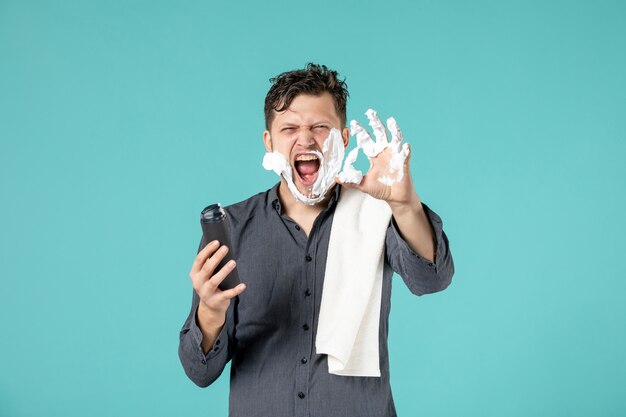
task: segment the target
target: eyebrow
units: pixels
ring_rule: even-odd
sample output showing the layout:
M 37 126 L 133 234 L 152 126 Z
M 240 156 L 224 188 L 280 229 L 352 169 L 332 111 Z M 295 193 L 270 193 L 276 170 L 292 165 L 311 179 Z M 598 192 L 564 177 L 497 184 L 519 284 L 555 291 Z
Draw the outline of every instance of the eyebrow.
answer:
M 328 120 L 324 119 L 323 120 L 317 121 L 311 124 L 305 126 L 314 126 L 322 124 L 331 125 L 332 125 L 332 122 Z M 279 125 L 280 127 L 293 126 L 300 126 L 301 124 L 295 122 L 291 122 L 287 121 L 288 122 L 283 122 Z

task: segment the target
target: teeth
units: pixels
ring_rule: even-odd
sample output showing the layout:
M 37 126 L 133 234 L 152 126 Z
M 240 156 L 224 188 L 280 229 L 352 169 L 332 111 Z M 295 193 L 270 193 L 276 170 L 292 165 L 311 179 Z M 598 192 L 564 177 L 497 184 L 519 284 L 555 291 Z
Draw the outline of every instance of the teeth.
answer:
M 318 159 L 317 156 L 309 154 L 305 154 L 307 155 L 301 155 L 296 158 L 296 161 L 306 161 Z

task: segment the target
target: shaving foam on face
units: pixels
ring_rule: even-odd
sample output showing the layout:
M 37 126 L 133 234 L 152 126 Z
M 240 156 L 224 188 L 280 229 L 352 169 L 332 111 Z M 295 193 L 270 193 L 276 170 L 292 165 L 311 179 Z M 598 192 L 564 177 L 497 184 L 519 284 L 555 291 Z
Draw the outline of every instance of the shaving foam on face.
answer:
M 403 136 L 393 116 L 387 119 L 387 127 L 391 133 L 392 138 L 389 142 L 385 129 L 376 112 L 372 109 L 368 109 L 365 114 L 368 118 L 376 139 L 375 143 L 369 134 L 357 121 L 353 120 L 350 123 L 351 135 L 356 136 L 357 143 L 357 147 L 350 152 L 346 158 L 343 171 L 339 174 L 339 178 L 342 182 L 358 184 L 362 181 L 363 174 L 360 170 L 356 170 L 353 166 L 358 156 L 358 150 L 362 149 L 364 154 L 369 158 L 373 158 L 386 149 L 390 147 L 392 153 L 389 165 L 388 172 L 382 174 L 377 180 L 386 185 L 392 185 L 402 180 L 404 173 L 404 163 L 409 153 L 408 143 L 402 144 Z
M 332 128 L 328 137 L 325 140 L 322 146 L 322 152 L 316 151 L 308 152 L 317 156 L 320 162 L 317 179 L 311 188 L 308 196 L 303 195 L 297 188 L 293 181 L 293 171 L 291 166 L 285 157 L 280 153 L 276 151 L 266 153 L 263 160 L 263 167 L 267 170 L 272 170 L 278 175 L 284 177 L 289 189 L 297 200 L 308 205 L 313 205 L 318 203 L 323 200 L 326 193 L 335 182 L 335 176 L 339 173 L 344 156 L 345 149 L 340 131 L 336 128 Z

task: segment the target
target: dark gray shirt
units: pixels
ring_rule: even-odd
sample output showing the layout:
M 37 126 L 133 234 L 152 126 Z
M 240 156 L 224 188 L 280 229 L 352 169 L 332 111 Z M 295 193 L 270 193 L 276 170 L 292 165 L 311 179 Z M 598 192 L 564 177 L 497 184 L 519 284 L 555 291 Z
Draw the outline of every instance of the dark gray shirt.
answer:
M 232 244 L 240 278 L 248 288 L 232 301 L 227 311 L 225 327 L 206 356 L 201 347 L 202 335 L 195 319 L 199 300 L 194 290 L 191 310 L 180 332 L 179 356 L 187 376 L 200 387 L 207 387 L 219 377 L 227 363 L 231 358 L 229 413 L 231 417 L 383 417 L 396 416 L 390 385 L 387 342 L 392 276 L 395 270 L 413 294 L 419 295 L 441 291 L 450 284 L 454 266 L 447 238 L 443 231 L 441 218 L 423 203 L 424 208 L 433 227 L 436 239 L 436 262 L 432 263 L 416 254 L 400 235 L 393 218 L 387 231 L 379 333 L 380 377 L 337 376 L 328 372 L 327 356 L 315 353 L 315 342 L 329 240 L 334 211 L 341 187 L 334 187 L 329 205 L 316 219 L 308 238 L 298 225 L 283 213 L 277 193 L 278 184 L 269 190 L 225 208 L 230 220 Z

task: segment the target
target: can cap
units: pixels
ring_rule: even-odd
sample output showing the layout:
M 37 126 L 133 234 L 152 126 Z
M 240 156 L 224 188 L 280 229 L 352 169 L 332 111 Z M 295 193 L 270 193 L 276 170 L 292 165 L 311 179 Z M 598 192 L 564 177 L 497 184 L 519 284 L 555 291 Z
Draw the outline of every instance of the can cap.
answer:
M 224 219 L 225 215 L 225 211 L 220 207 L 222 206 L 218 203 L 207 206 L 207 207 L 201 211 L 201 223 L 215 223 L 220 222 Z

